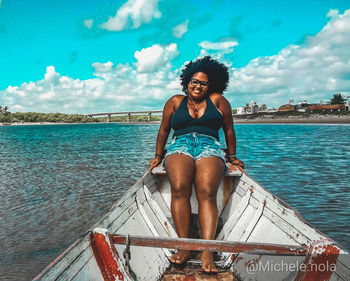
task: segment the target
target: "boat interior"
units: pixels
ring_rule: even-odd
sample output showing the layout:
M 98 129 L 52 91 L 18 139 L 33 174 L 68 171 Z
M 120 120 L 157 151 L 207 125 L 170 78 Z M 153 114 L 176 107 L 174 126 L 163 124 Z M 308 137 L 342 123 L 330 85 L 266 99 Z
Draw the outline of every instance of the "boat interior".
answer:
M 34 280 L 137 280 L 141 281 L 200 280 L 277 280 L 350 280 L 350 265 L 349 254 L 332 240 L 306 222 L 297 211 L 256 182 L 243 170 L 231 165 L 220 185 L 217 196 L 217 202 L 219 217 L 215 240 L 201 240 L 197 221 L 198 205 L 194 191 L 192 193 L 191 202 L 192 218 L 190 239 L 181 239 L 177 237 L 170 210 L 171 196 L 171 188 L 165 171 L 160 167 L 155 168 L 141 178 L 115 203 L 107 214 L 84 235 L 63 253 Z M 202 249 L 209 249 L 215 253 L 215 263 L 219 271 L 216 275 L 202 272 L 198 254 Z M 169 257 L 182 247 L 193 250 L 193 257 L 182 268 L 171 265 Z M 325 264 L 336 265 L 336 271 L 333 267 L 318 271 L 308 270 L 314 265 Z M 307 270 L 303 269 L 300 265 L 304 265 Z
M 316 244 L 338 257 L 339 252 L 343 251 L 330 239 L 304 221 L 297 211 L 264 188 L 247 175 L 244 170 L 231 166 L 229 170 L 221 182 L 217 197 L 217 203 L 219 214 L 218 226 L 215 241 L 233 241 L 243 243 L 258 243 L 268 245 L 276 244 L 291 250 L 300 247 L 308 248 L 310 253 Z M 116 233 L 149 235 L 155 237 L 162 237 L 177 238 L 170 210 L 171 196 L 170 184 L 164 170 L 159 167 L 144 177 L 139 184 L 143 186 L 135 194 L 135 198 L 138 212 L 134 219 L 138 224 L 126 224 L 116 231 Z M 274 273 L 260 270 L 255 279 L 247 269 L 252 263 L 270 264 L 281 261 L 281 254 L 272 253 L 261 254 L 242 250 L 240 253 L 216 251 L 215 256 L 216 264 L 221 273 L 218 280 L 292 280 L 296 278 L 301 278 L 302 274 L 298 270 Z M 186 269 L 182 268 L 178 269 L 170 264 L 169 257 L 176 251 L 162 248 L 155 251 L 159 251 L 156 256 L 161 257 L 157 268 L 162 268 L 152 280 L 182 280 Z M 194 190 L 191 197 L 192 220 L 191 225 L 191 238 L 200 239 L 197 215 L 199 209 Z M 130 268 L 145 267 L 144 261 L 154 249 L 148 247 L 140 259 L 135 256 L 139 255 L 141 250 L 137 249 L 135 255 L 131 251 Z M 198 252 L 194 251 L 193 259 L 187 261 L 187 266 L 197 273 L 189 276 L 195 280 L 202 280 L 198 275 L 200 264 Z M 286 264 L 305 262 L 306 256 L 284 253 L 283 258 Z M 116 245 L 118 253 L 122 253 L 125 245 Z M 344 280 L 334 272 L 334 280 Z M 209 274 L 204 274 L 203 280 L 207 280 Z M 224 273 L 228 279 L 222 279 Z M 153 260 L 150 265 L 156 265 Z M 338 258 L 338 264 L 342 264 Z M 232 273 L 227 275 L 227 271 Z M 193 270 L 194 266 L 197 270 Z

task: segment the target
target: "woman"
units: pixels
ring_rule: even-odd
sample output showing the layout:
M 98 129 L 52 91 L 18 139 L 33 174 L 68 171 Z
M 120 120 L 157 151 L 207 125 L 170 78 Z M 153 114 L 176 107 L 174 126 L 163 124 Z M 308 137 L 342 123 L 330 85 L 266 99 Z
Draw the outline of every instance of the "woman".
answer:
M 191 211 L 190 198 L 192 190 L 192 184 L 194 183 L 199 206 L 198 215 L 202 239 L 214 239 L 218 217 L 216 202 L 217 191 L 221 180 L 225 172 L 225 154 L 220 148 L 218 130 L 222 127 L 225 134 L 227 149 L 227 161 L 233 164 L 243 166 L 243 162 L 236 158 L 236 140 L 232 117 L 232 112 L 230 104 L 222 95 L 228 84 L 228 67 L 207 56 L 193 62 L 189 62 L 182 71 L 180 78 L 182 87 L 186 95 L 176 95 L 170 98 L 166 103 L 163 110 L 163 116 L 157 137 L 155 158 L 150 161 L 150 169 L 160 164 L 165 157 L 165 169 L 171 185 L 171 211 L 177 233 L 180 238 L 189 238 Z M 207 272 L 217 272 L 211 252 L 203 251 L 201 257 L 203 270 Z M 180 250 L 170 258 L 171 262 L 179 264 L 190 258 L 190 251 Z M 171 128 L 175 129 L 173 139 L 164 157 L 164 149 Z

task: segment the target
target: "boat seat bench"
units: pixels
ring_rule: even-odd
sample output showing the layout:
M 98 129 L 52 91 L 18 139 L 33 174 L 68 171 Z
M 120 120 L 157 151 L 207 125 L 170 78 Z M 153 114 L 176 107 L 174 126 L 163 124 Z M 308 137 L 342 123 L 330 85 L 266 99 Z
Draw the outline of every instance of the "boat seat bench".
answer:
M 227 169 L 227 173 L 226 171 L 225 176 L 229 176 L 233 177 L 237 176 L 241 176 L 243 172 L 242 173 L 242 169 L 238 168 L 238 166 L 226 163 Z M 160 165 L 152 169 L 152 174 L 159 175 L 166 175 L 166 172 L 163 166 Z

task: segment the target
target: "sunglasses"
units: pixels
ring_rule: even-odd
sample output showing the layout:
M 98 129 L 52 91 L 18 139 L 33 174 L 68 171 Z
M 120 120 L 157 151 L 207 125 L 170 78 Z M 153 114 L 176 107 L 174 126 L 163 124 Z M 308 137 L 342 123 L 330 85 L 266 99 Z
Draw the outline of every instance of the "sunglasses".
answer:
M 201 87 L 206 88 L 209 86 L 209 82 L 207 81 L 201 81 L 194 78 L 190 78 L 192 79 L 190 81 L 192 86 L 195 87 L 199 85 L 199 83 Z

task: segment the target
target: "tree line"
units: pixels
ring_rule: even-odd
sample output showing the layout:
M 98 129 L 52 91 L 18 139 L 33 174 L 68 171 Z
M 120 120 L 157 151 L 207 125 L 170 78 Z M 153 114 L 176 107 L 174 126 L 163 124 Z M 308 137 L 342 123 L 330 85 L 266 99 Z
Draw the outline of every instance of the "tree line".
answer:
M 23 123 L 39 123 L 43 122 L 56 123 L 85 123 L 106 122 L 106 117 L 97 117 L 91 118 L 81 114 L 71 114 L 55 113 L 51 113 L 21 112 L 12 113 L 8 111 L 8 107 L 2 108 L 0 105 L 0 123 L 12 123 L 16 122 Z M 129 121 L 136 122 L 147 122 L 149 116 L 145 115 L 132 115 Z M 111 122 L 126 122 L 126 116 L 112 116 L 110 119 Z M 152 121 L 157 121 L 161 120 L 161 116 L 152 116 Z
M 21 122 L 25 123 L 27 122 L 38 123 L 42 122 L 59 123 L 77 123 L 100 122 L 104 122 L 106 118 L 88 118 L 87 116 L 80 114 L 73 114 L 53 113 L 21 112 L 11 113 L 8 106 L 0 106 L 0 113 L 1 117 L 0 122 L 5 123 Z M 346 102 L 346 98 L 340 93 L 336 93 L 330 101 L 330 104 L 343 104 Z M 111 121 L 118 122 L 123 122 L 126 117 L 113 117 Z M 133 121 L 144 121 L 148 118 L 145 116 L 141 116 L 137 117 L 135 116 Z M 259 107 L 255 102 L 253 107 L 264 109 L 268 108 L 265 103 Z M 237 113 L 234 109 L 232 113 Z M 154 119 L 160 119 L 160 116 Z M 248 103 L 245 107 L 249 107 Z
M 52 113 L 47 113 L 27 112 L 23 113 L 23 112 L 10 113 L 8 106 L 2 107 L 0 105 L 1 122 L 6 123 L 21 122 L 25 123 L 29 122 L 38 123 L 42 122 L 59 123 L 81 123 L 94 122 L 98 122 L 101 120 L 98 118 L 92 119 L 80 114 L 74 114 Z
M 267 105 L 265 104 L 263 104 L 260 106 L 254 101 L 251 106 L 249 103 L 245 103 L 247 104 L 243 108 L 245 112 L 249 112 L 254 113 L 264 111 L 268 110 L 267 109 Z M 329 104 L 334 105 L 345 104 L 347 100 L 347 98 L 340 93 L 335 93 L 328 103 Z

